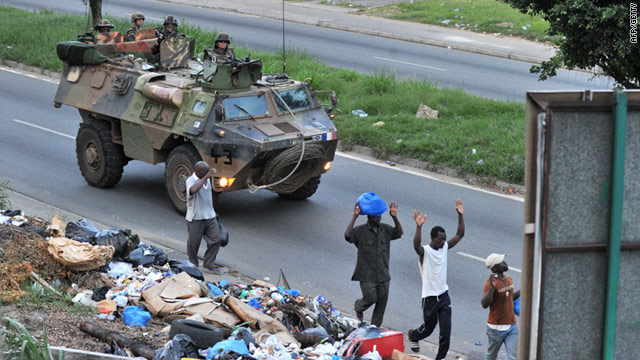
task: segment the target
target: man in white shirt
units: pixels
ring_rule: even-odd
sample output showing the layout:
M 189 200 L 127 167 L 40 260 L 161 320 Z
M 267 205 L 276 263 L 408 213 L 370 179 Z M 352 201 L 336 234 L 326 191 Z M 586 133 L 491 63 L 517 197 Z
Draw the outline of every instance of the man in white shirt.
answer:
M 207 245 L 207 249 L 204 256 L 204 268 L 211 271 L 216 271 L 215 264 L 215 260 L 221 244 L 218 224 L 213 206 L 212 191 L 212 185 L 210 180 L 217 171 L 214 169 L 210 169 L 209 165 L 205 161 L 200 161 L 195 164 L 195 172 L 186 180 L 187 202 L 187 208 L 186 217 L 188 233 L 187 250 L 189 261 L 199 267 L 198 256 L 198 251 L 203 237 Z
M 463 214 L 464 214 L 462 200 L 456 199 L 456 209 L 458 216 L 458 228 L 455 236 L 447 242 L 445 230 L 439 226 L 433 227 L 431 231 L 431 241 L 429 245 L 421 245 L 421 229 L 426 220 L 427 215 L 422 216 L 420 210 L 414 210 L 414 217 L 417 226 L 414 238 L 414 248 L 419 257 L 419 263 L 422 282 L 422 296 L 423 322 L 419 328 L 407 331 L 411 350 L 417 353 L 420 349 L 419 341 L 431 335 L 439 322 L 439 346 L 436 360 L 444 360 L 450 347 L 451 324 L 451 303 L 448 292 L 447 277 L 447 255 L 448 249 L 453 248 L 464 237 L 465 229 Z

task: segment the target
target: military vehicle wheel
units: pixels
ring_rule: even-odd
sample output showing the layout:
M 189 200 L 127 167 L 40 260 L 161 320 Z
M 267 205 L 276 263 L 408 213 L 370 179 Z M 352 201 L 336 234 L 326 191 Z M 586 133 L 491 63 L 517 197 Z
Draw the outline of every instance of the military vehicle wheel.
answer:
M 178 212 L 182 214 L 186 214 L 186 179 L 192 175 L 194 171 L 194 164 L 202 159 L 196 149 L 191 144 L 186 144 L 175 148 L 171 152 L 166 163 L 165 176 L 165 186 L 171 201 Z
M 95 121 L 81 123 L 76 140 L 76 151 L 78 164 L 81 172 L 86 181 L 92 186 L 100 188 L 106 188 L 111 187 L 118 183 L 121 178 L 125 161 L 125 156 L 122 146 L 112 142 L 110 126 L 107 123 Z
M 318 176 L 310 179 L 306 182 L 299 188 L 293 192 L 284 194 L 285 193 L 279 193 L 279 196 L 285 199 L 290 200 L 303 200 L 308 198 L 312 196 L 317 190 L 320 183 L 320 176 Z

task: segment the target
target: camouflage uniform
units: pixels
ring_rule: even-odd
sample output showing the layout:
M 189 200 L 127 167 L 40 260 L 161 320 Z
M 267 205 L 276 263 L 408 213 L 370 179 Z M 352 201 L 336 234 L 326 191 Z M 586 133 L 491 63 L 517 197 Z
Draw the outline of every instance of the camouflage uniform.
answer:
M 225 33 L 219 33 L 214 42 L 214 48 L 204 50 L 204 59 L 212 60 L 214 56 L 217 64 L 221 64 L 231 61 L 235 60 L 235 54 L 234 49 L 228 46 L 230 44 L 229 35 Z M 227 42 L 227 47 L 223 50 L 218 47 L 218 42 Z
M 145 20 L 145 18 L 143 14 L 139 12 L 136 12 L 132 14 L 131 21 L 133 25 L 126 33 L 124 39 L 124 41 L 130 42 L 131 41 L 135 41 L 136 39 L 136 35 L 140 29 L 141 28 L 137 26 L 136 21 L 139 20 Z

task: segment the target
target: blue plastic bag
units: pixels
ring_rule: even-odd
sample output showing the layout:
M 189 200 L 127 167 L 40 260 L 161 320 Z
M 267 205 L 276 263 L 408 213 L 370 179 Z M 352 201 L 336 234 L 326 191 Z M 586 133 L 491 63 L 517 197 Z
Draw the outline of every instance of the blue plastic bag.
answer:
M 287 295 L 294 297 L 296 297 L 300 296 L 300 291 L 296 289 L 288 289 L 284 291 Z
M 248 305 L 249 305 L 259 310 L 263 308 L 263 307 L 260 303 L 258 299 L 254 298 L 252 298 L 248 301 Z
M 229 340 L 222 341 L 217 343 L 208 351 L 206 359 L 209 360 L 214 359 L 216 355 L 220 352 L 227 351 L 232 351 L 238 354 L 244 355 L 248 355 L 249 353 L 247 346 L 245 341 L 241 340 L 227 339 Z
M 129 326 L 146 326 L 151 318 L 151 314 L 141 309 L 136 306 L 127 306 L 123 311 L 124 323 Z
M 514 301 L 514 308 L 515 314 L 519 316 L 520 308 L 520 297 L 519 297 L 515 300 Z
M 213 298 L 214 298 L 225 295 L 223 291 L 218 287 L 215 284 L 208 282 L 207 285 L 208 288 Z
M 372 192 L 364 193 L 357 199 L 361 211 L 360 214 L 365 215 L 377 217 L 385 213 L 388 209 L 387 204 L 376 194 Z

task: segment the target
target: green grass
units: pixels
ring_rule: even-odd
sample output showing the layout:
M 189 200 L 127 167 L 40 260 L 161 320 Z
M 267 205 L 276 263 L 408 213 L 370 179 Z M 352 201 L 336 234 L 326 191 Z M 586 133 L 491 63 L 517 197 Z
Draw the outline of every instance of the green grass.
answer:
M 62 351 L 58 351 L 56 355 L 49 348 L 46 328 L 43 322 L 43 338 L 42 342 L 31 335 L 24 325 L 17 321 L 7 317 L 3 317 L 2 320 L 5 324 L 4 329 L 0 327 L 0 353 L 4 359 L 5 357 L 9 360 L 15 359 L 46 360 L 63 359 Z
M 301 80 L 312 77 L 314 90 L 335 90 L 340 101 L 335 112 L 339 137 L 345 145 L 361 145 L 371 147 L 382 160 L 396 154 L 409 156 L 435 165 L 455 168 L 460 174 L 473 174 L 489 180 L 497 179 L 522 184 L 524 176 L 524 153 L 525 147 L 524 104 L 492 100 L 470 95 L 459 89 L 439 89 L 435 83 L 409 78 L 399 79 L 394 73 L 382 68 L 368 74 L 361 74 L 354 71 L 328 66 L 301 49 L 287 49 L 287 73 L 293 78 Z M 81 16 L 62 15 L 49 12 L 36 13 L 0 6 L 0 21 L 9 31 L 0 32 L 0 59 L 8 59 L 60 72 L 63 66 L 55 54 L 56 42 L 74 39 L 86 29 L 86 18 Z M 237 58 L 250 56 L 263 59 L 265 73 L 282 71 L 281 53 L 268 53 L 236 47 Z M 199 27 L 186 24 L 179 27 L 180 31 L 195 37 L 198 53 L 212 44 L 215 34 Z M 419 119 L 414 115 L 421 103 L 440 111 L 438 119 Z M 116 25 L 116 31 L 127 31 L 129 21 L 106 16 Z M 350 113 L 358 108 L 370 115 L 364 119 Z M 387 125 L 380 127 L 371 126 L 378 121 L 384 121 Z M 472 149 L 477 149 L 477 154 L 472 154 Z
M 538 16 L 531 16 L 520 12 L 509 5 L 499 0 L 416 0 L 412 2 L 405 2 L 369 9 L 365 13 L 372 15 L 407 21 L 431 24 L 441 26 L 458 28 L 477 32 L 498 33 L 505 35 L 519 36 L 530 40 L 547 41 L 554 41 L 555 39 L 545 34 L 550 24 Z

